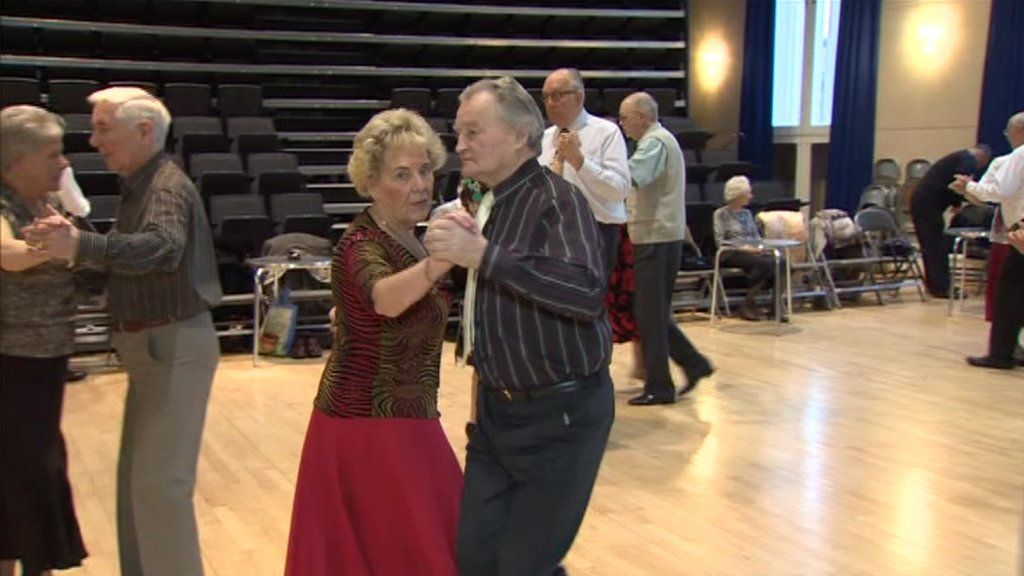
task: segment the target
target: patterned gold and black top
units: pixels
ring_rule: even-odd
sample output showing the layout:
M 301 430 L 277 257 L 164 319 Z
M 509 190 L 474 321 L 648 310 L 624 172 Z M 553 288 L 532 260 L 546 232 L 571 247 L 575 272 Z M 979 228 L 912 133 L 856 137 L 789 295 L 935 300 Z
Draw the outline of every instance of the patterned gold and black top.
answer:
M 49 260 L 29 269 L 17 272 L 0 270 L 0 354 L 36 358 L 52 358 L 70 354 L 73 350 L 74 330 L 70 319 L 76 310 L 75 290 L 71 271 L 64 260 Z M 0 216 L 6 219 L 15 238 L 24 239 L 20 229 L 32 223 L 34 216 L 18 195 L 5 187 L 0 192 Z
M 435 289 L 396 318 L 381 316 L 374 311 L 371 295 L 376 282 L 417 263 L 416 257 L 379 227 L 367 213 L 363 213 L 356 217 L 334 249 L 332 269 L 332 290 L 338 318 L 338 329 L 333 348 L 321 378 L 314 404 L 317 409 L 330 416 L 350 418 L 438 418 L 437 400 L 440 356 L 450 302 L 448 293 Z

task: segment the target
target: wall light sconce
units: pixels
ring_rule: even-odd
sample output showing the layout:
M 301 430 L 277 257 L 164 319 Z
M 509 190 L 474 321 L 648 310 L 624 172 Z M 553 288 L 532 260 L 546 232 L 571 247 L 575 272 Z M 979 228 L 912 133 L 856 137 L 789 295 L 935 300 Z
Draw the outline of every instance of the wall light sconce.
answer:
M 706 37 L 700 41 L 697 51 L 696 81 L 704 91 L 713 93 L 718 91 L 728 74 L 731 59 L 728 45 L 723 39 L 721 35 L 715 34 Z
M 934 77 L 943 73 L 949 66 L 958 48 L 960 36 L 957 26 L 962 20 L 959 6 L 947 3 L 923 2 L 910 10 L 903 29 L 902 40 L 903 53 L 907 67 L 915 74 L 921 77 Z

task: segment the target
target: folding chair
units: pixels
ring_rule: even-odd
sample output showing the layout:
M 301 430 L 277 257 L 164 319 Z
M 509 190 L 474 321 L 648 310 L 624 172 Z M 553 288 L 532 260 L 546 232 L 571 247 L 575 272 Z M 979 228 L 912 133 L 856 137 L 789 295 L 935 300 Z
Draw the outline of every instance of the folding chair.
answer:
M 914 284 L 922 301 L 926 300 L 922 284 L 923 274 L 920 269 L 918 249 L 913 245 L 902 230 L 894 213 L 889 209 L 878 206 L 869 206 L 858 212 L 854 219 L 861 231 L 865 240 L 862 244 L 865 257 L 870 259 L 868 269 L 868 280 L 876 293 L 879 304 L 882 304 L 881 291 L 891 289 L 895 295 L 908 280 Z

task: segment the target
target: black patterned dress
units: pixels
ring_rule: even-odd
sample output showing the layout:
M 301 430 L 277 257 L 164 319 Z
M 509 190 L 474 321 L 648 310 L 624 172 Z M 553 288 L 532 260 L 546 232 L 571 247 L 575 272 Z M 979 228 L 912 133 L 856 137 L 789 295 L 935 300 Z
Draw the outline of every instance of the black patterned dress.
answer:
M 608 292 L 605 303 L 613 331 L 613 342 L 620 343 L 637 340 L 639 336 L 633 310 L 634 281 L 633 264 L 633 246 L 629 239 L 626 225 L 621 225 L 619 235 L 619 252 L 616 266 L 611 272 Z

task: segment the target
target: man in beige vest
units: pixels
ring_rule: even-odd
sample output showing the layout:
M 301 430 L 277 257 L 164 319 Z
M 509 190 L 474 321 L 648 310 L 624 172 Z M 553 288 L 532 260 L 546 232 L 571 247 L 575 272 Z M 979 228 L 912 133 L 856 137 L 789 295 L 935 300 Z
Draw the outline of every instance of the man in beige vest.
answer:
M 620 122 L 627 136 L 637 141 L 636 151 L 628 161 L 633 188 L 626 200 L 628 234 L 634 246 L 634 311 L 642 345 L 646 376 L 643 394 L 628 401 L 632 405 L 670 404 L 676 402 L 676 392 L 669 370 L 668 357 L 683 368 L 687 381 L 678 394 L 686 394 L 696 386 L 700 379 L 710 375 L 713 369 L 709 361 L 694 347 L 672 318 L 671 295 L 680 263 L 686 230 L 685 201 L 685 168 L 683 156 L 675 137 L 658 123 L 658 111 L 656 101 L 646 92 L 636 92 L 622 101 L 619 112 Z

